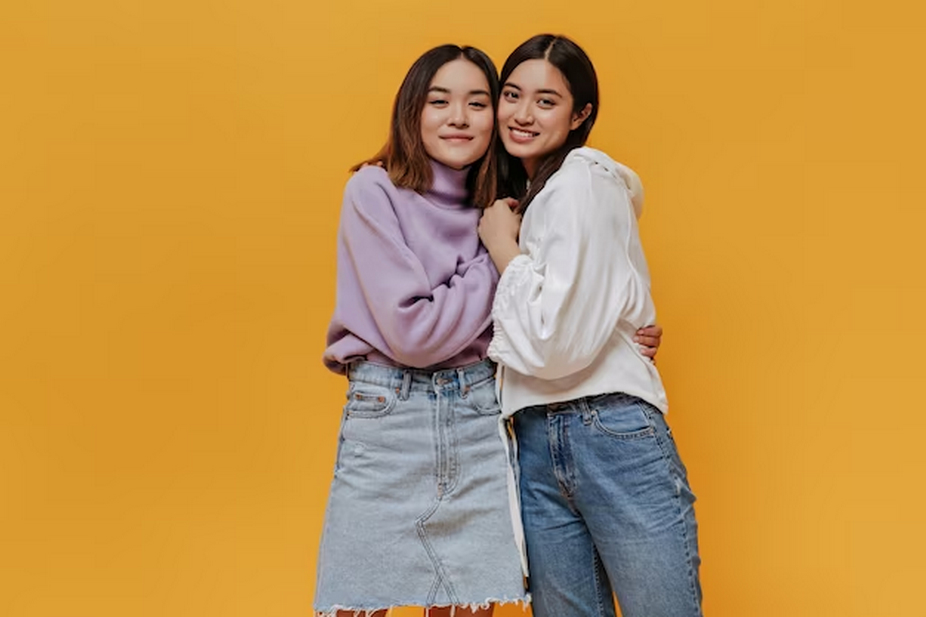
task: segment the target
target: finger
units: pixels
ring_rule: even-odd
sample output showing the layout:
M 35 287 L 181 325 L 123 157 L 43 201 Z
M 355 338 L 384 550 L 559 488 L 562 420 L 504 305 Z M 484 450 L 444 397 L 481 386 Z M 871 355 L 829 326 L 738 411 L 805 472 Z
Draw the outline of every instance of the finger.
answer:
M 639 349 L 641 354 L 649 358 L 655 358 L 657 352 L 657 348 L 645 346 L 641 346 Z
M 654 348 L 659 346 L 660 340 L 658 337 L 652 337 L 648 336 L 636 335 L 633 340 L 638 344 L 647 347 L 652 347 Z
M 637 330 L 636 334 L 644 336 L 655 337 L 661 337 L 663 333 L 663 329 L 659 324 L 654 324 L 641 328 Z

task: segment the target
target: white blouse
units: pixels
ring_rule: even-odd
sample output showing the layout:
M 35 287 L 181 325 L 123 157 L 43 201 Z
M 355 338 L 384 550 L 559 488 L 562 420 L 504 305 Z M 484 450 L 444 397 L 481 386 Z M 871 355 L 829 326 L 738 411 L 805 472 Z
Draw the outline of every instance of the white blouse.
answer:
M 642 209 L 642 185 L 636 173 L 599 151 L 585 146 L 571 152 L 530 205 L 523 218 L 519 240 L 522 254 L 511 261 L 500 279 L 493 304 L 494 336 L 487 352 L 501 367 L 500 400 L 505 417 L 528 406 L 560 402 L 609 392 L 622 392 L 644 399 L 665 413 L 668 409 L 665 391 L 655 365 L 632 340 L 638 328 L 655 323 L 656 313 L 650 290 L 650 278 L 638 232 L 637 219 Z

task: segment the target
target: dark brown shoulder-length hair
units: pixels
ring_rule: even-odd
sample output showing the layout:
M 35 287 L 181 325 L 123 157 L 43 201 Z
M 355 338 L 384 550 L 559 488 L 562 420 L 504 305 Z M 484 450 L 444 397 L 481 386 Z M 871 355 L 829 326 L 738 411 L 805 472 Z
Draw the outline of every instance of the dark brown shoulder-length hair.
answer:
M 391 181 L 397 186 L 423 193 L 431 188 L 433 181 L 431 165 L 422 140 L 421 131 L 421 118 L 432 80 L 440 68 L 450 62 L 461 58 L 472 62 L 484 73 L 488 83 L 494 118 L 496 114 L 499 97 L 499 84 L 497 70 L 490 58 L 480 50 L 469 46 L 443 45 L 430 50 L 417 59 L 406 75 L 397 93 L 393 107 L 389 138 L 381 150 L 374 156 L 354 166 L 350 171 L 356 171 L 366 164 L 381 165 L 386 169 Z M 489 149 L 483 157 L 471 165 L 468 177 L 468 187 L 472 203 L 478 207 L 486 207 L 494 201 L 497 187 L 497 173 L 496 150 L 492 145 L 496 140 L 497 131 L 494 124 Z
M 501 73 L 500 82 L 503 86 L 516 68 L 525 61 L 544 58 L 561 72 L 574 99 L 573 112 L 579 114 L 589 103 L 592 109 L 581 125 L 569 133 L 565 142 L 560 148 L 547 155 L 540 163 L 533 179 L 529 183 L 527 173 L 520 159 L 507 153 L 499 139 L 498 156 L 499 197 L 513 197 L 519 200 L 519 211 L 523 213 L 537 194 L 544 188 L 546 182 L 560 167 L 563 161 L 572 150 L 585 145 L 597 117 L 599 105 L 599 91 L 597 75 L 590 59 L 581 47 L 567 37 L 549 34 L 541 34 L 530 38 L 513 51 L 504 64 Z

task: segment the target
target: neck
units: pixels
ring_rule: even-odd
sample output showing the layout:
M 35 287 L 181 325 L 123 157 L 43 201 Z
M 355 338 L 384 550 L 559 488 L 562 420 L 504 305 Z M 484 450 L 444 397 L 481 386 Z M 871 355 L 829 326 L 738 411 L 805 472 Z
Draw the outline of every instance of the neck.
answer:
M 529 159 L 522 159 L 521 161 L 524 168 L 527 174 L 529 180 L 533 180 L 536 174 L 537 169 L 539 165 L 539 161 L 535 158 Z
M 469 200 L 469 193 L 467 185 L 467 180 L 469 172 L 469 166 L 458 170 L 433 160 L 430 161 L 433 179 L 431 188 L 426 192 L 426 196 L 433 202 L 442 206 L 458 206 L 467 204 Z

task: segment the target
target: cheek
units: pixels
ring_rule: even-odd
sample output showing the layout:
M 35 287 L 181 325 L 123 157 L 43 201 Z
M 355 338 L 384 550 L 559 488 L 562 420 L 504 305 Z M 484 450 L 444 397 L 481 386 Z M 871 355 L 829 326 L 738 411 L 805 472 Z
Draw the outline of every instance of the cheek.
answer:
M 479 139 L 487 140 L 491 138 L 495 119 L 492 113 L 487 113 L 484 117 L 480 117 L 478 121 L 473 123 L 473 127 L 477 133 Z
M 555 110 L 548 116 L 547 125 L 554 132 L 563 134 L 568 133 L 571 129 L 571 112 L 565 108 L 560 108 Z
M 422 143 L 426 154 L 433 158 L 437 155 L 436 149 L 439 148 L 439 140 L 437 136 L 437 132 L 433 122 L 429 122 L 427 117 L 422 116 L 421 129 L 420 131 Z
M 424 141 L 435 139 L 439 123 L 435 118 L 434 114 L 426 112 L 422 114 L 421 121 L 421 136 Z
M 497 114 L 498 123 L 501 125 L 505 123 L 512 115 L 514 110 L 514 106 L 503 101 L 502 101 L 499 106 Z

